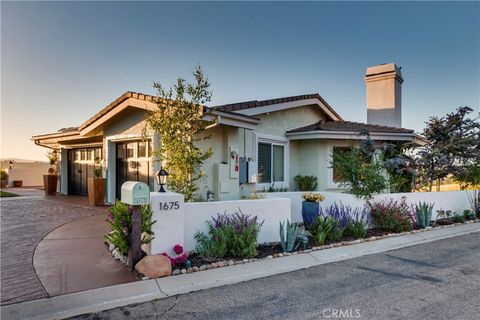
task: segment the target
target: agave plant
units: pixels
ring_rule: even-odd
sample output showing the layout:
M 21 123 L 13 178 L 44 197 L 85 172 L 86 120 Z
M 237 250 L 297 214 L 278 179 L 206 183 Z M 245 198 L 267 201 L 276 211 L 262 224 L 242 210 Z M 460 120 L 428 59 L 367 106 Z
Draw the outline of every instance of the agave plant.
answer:
M 423 228 L 430 226 L 432 215 L 433 208 L 434 204 L 432 202 L 431 204 L 424 202 L 419 202 L 419 203 L 415 205 L 416 224 L 420 227 Z
M 293 251 L 297 248 L 299 244 L 297 240 L 299 237 L 299 227 L 297 223 L 292 223 L 287 219 L 286 223 L 284 222 L 280 222 L 280 241 L 282 248 L 283 252 L 287 252 L 288 253 Z

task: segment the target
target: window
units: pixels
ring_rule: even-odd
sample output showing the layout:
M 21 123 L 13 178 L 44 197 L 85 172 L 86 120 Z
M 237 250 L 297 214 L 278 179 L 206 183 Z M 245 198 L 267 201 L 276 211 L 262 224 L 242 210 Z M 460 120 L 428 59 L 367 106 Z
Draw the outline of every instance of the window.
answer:
M 346 147 L 334 146 L 333 149 L 333 153 L 347 153 L 350 151 L 350 147 Z M 343 181 L 339 178 L 338 173 L 334 167 L 332 167 L 333 173 L 333 182 L 335 183 L 339 183 Z
M 147 157 L 147 142 L 138 142 L 138 157 Z
M 277 145 L 269 143 L 260 142 L 258 145 L 258 182 L 262 183 L 283 182 L 285 177 L 284 176 L 284 161 L 285 153 L 283 145 Z
M 126 156 L 127 158 L 131 158 L 135 156 L 134 155 L 135 143 L 131 142 L 133 143 L 127 143 L 126 146 Z

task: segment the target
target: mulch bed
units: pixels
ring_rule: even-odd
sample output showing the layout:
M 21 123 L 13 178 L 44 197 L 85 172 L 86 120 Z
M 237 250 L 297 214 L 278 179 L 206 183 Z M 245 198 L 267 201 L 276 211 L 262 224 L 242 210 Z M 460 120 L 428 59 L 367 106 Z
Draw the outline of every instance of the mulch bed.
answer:
M 269 256 L 272 256 L 276 254 L 283 253 L 280 243 L 270 243 L 268 244 L 260 244 L 256 247 L 257 251 L 257 255 L 253 258 L 259 259 L 263 259 Z M 218 258 L 218 259 L 202 257 L 195 253 L 193 253 L 188 256 L 188 258 L 191 263 L 191 267 L 199 267 L 205 264 L 210 264 L 214 262 L 225 261 L 231 260 L 236 261 L 240 259 L 237 257 L 230 257 Z M 382 236 L 390 233 L 384 231 L 372 229 L 368 229 L 367 234 L 365 238 Z M 294 251 L 300 252 L 318 246 L 317 244 L 310 240 L 305 246 L 299 245 Z M 344 237 L 339 241 L 325 241 L 324 245 L 327 245 L 340 242 L 357 240 L 356 238 L 349 236 L 348 237 Z M 180 269 L 184 267 L 182 267 L 175 267 Z
M 271 243 L 269 244 L 260 244 L 256 247 L 257 251 L 257 255 L 253 258 L 258 259 L 263 259 L 269 256 L 274 256 L 272 255 L 283 253 L 280 243 Z M 213 258 L 202 257 L 195 253 L 191 253 L 188 257 L 192 267 L 198 267 L 216 262 L 233 260 L 234 261 L 238 261 L 239 257 L 226 257 L 217 259 Z M 390 233 L 385 231 L 373 229 L 368 229 L 365 238 L 384 236 Z M 455 224 L 451 218 L 437 219 L 432 225 L 434 227 Z M 310 240 L 306 246 L 300 245 L 294 251 L 300 252 L 317 246 L 319 246 Z M 325 245 L 341 242 L 358 240 L 350 236 L 347 237 L 343 237 L 340 241 L 335 242 L 331 241 L 325 241 Z M 173 269 L 181 269 L 186 267 L 178 266 Z M 413 228 L 417 230 L 421 228 Z

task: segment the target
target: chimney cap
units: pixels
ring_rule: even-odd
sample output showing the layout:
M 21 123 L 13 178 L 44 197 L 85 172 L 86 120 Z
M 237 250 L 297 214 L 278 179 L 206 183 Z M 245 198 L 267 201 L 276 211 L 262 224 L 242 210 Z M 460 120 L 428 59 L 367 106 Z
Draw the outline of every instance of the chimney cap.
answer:
M 403 82 L 403 79 L 401 71 L 401 67 L 398 66 L 394 63 L 387 63 L 378 65 L 368 67 L 366 71 L 365 80 L 367 80 L 370 78 L 375 78 L 376 79 L 385 77 L 392 76 L 396 77 L 400 82 Z

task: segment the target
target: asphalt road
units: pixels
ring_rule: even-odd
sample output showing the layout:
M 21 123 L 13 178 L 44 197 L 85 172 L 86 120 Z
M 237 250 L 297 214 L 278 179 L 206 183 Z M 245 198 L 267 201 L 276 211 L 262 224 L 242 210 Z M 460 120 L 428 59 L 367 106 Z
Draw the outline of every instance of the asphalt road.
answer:
M 201 291 L 170 298 L 114 309 L 98 313 L 79 316 L 74 319 L 268 319 L 423 319 L 456 319 L 467 320 L 480 319 L 480 232 L 463 236 L 429 243 L 385 253 L 367 256 L 233 285 Z

